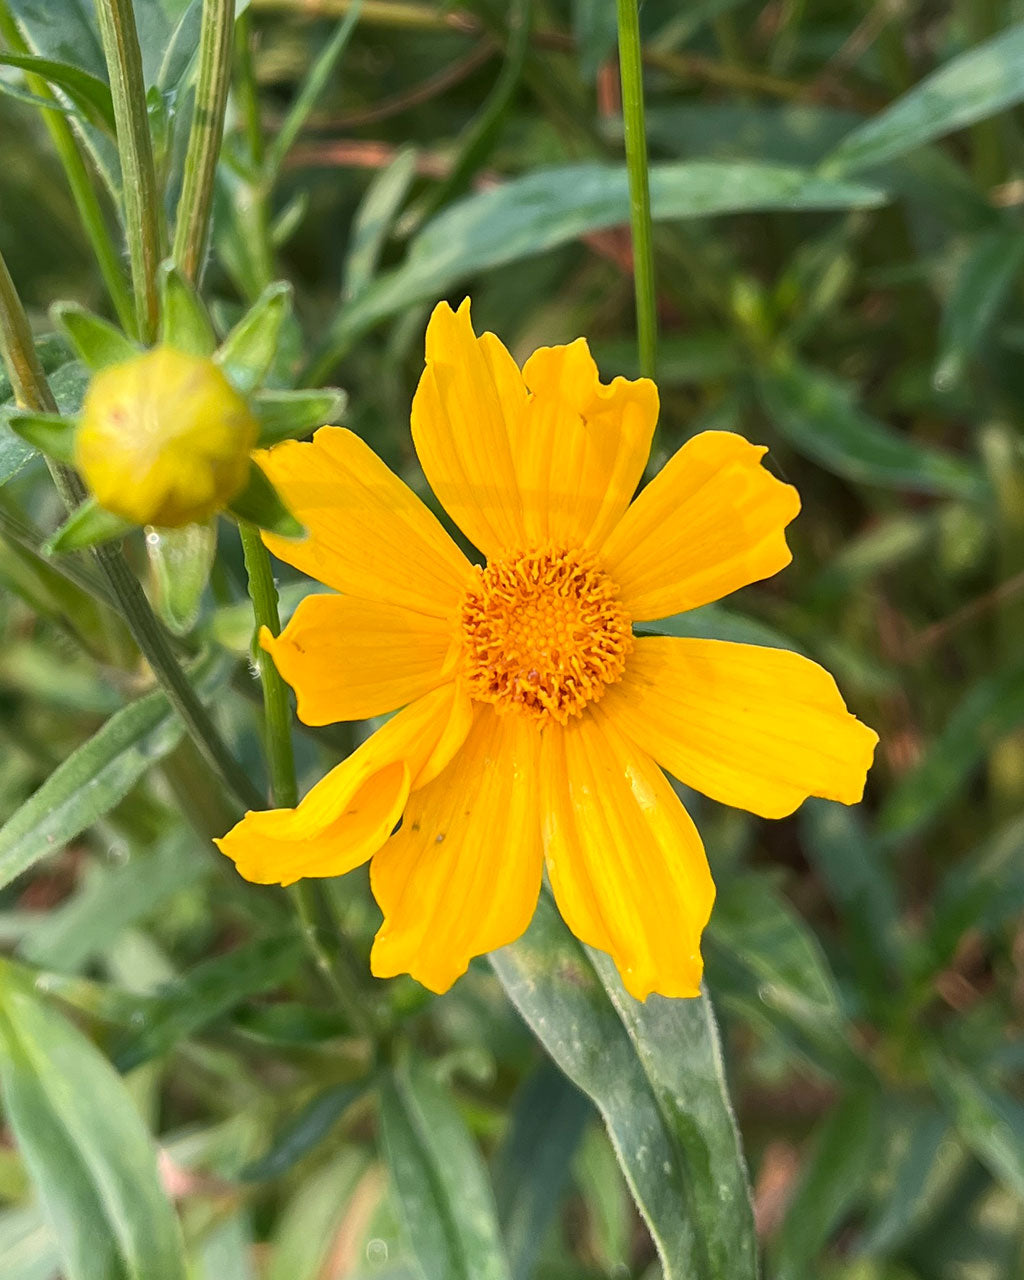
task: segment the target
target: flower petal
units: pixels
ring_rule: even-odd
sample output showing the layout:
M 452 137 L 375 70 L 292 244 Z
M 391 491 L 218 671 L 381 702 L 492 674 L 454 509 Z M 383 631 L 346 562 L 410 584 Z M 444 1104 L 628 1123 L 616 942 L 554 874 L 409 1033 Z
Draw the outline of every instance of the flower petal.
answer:
M 423 502 L 356 436 L 345 428 L 322 427 L 311 443 L 288 441 L 255 456 L 295 516 L 309 531 L 306 539 L 299 541 L 264 533 L 264 542 L 276 556 L 329 586 L 363 600 L 392 602 L 432 617 L 448 618 L 456 611 L 471 570 L 470 564 Z
M 642 476 L 658 416 L 659 402 L 656 385 L 648 379 L 629 381 L 619 376 L 609 385 L 602 384 L 585 338 L 567 345 L 538 349 L 525 364 L 522 375 L 531 395 L 520 431 L 512 437 L 527 534 L 533 544 L 553 543 L 564 546 L 599 546 L 627 509 Z
M 410 799 L 402 826 L 371 863 L 371 887 L 385 918 L 372 949 L 371 969 L 380 978 L 407 972 L 435 993 L 445 991 L 467 969 L 470 959 L 514 940 L 525 930 L 535 907 L 541 883 L 540 822 L 537 797 L 537 727 L 518 714 L 501 715 L 482 707 L 462 750 L 444 773 Z
M 455 313 L 442 301 L 432 313 L 426 336 L 426 366 L 413 401 L 411 422 L 414 444 L 427 479 L 440 502 L 469 539 L 489 557 L 523 546 L 522 512 L 510 440 L 510 425 L 526 411 L 526 390 L 516 363 L 492 333 L 477 338 L 472 328 L 468 298 Z
M 341 875 L 366 861 L 385 843 L 397 824 L 412 788 L 424 785 L 446 766 L 464 742 L 472 720 L 472 705 L 453 682 L 424 696 L 393 717 L 344 761 L 317 783 L 296 808 L 250 812 L 216 844 L 221 851 L 234 860 L 240 874 L 253 882 L 289 884 L 303 877 Z
M 546 862 L 554 895 L 566 923 L 581 940 L 612 955 L 628 993 L 641 1000 L 654 991 L 666 996 L 697 996 L 701 975 L 700 936 L 710 914 L 715 892 L 700 836 L 667 779 L 649 756 L 616 729 L 597 707 L 589 714 L 571 722 L 562 730 L 545 734 L 541 773 L 541 804 Z
M 773 575 L 791 561 L 783 530 L 800 510 L 796 490 L 772 477 L 759 463 L 767 449 L 751 444 L 735 433 L 711 431 L 699 434 L 683 445 L 655 478 L 643 490 L 610 535 L 602 550 L 603 565 L 620 587 L 622 603 L 636 622 L 665 617 L 718 599 L 746 585 Z
M 261 646 L 272 656 L 279 673 L 296 692 L 298 716 L 307 725 L 321 725 L 382 715 L 405 705 L 451 678 L 454 656 L 452 627 L 444 621 L 391 604 L 365 601 L 346 596 L 311 595 L 304 598 L 281 635 L 275 639 L 265 627 L 260 633 Z
M 832 676 L 819 665 L 793 652 L 724 641 L 662 637 L 638 637 L 621 683 L 609 688 L 601 706 L 617 725 L 680 781 L 721 802 L 774 819 L 792 813 L 810 794 L 850 804 L 860 801 L 878 736 L 848 712 Z

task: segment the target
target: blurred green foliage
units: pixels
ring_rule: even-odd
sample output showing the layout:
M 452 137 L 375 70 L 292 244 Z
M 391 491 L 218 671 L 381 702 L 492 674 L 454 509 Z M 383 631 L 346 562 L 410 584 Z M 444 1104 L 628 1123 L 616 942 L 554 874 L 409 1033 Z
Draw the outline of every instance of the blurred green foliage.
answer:
M 1024 6 L 1012 0 L 890 4 L 865 0 L 646 0 L 643 10 L 664 407 L 652 467 L 704 427 L 729 427 L 770 446 L 772 463 L 803 495 L 790 569 L 727 602 L 667 621 L 664 630 L 796 647 L 834 670 L 849 704 L 883 739 L 861 810 L 809 801 L 793 819 L 769 824 L 687 794 L 721 890 L 705 945 L 725 1071 L 707 1004 L 626 1006 L 604 961 L 558 935 L 546 902 L 529 936 L 434 1000 L 410 981 L 373 982 L 365 958 L 379 917 L 361 873 L 326 885 L 346 929 L 359 999 L 386 1034 L 390 1057 L 372 1074 L 368 1044 L 305 958 L 286 896 L 244 883 L 208 843 L 234 816 L 159 692 L 150 691 L 123 629 L 87 563 L 37 553 L 61 515 L 41 459 L 4 427 L 0 440 L 0 809 L 1 1083 L 12 1144 L 0 1148 L 0 1273 L 8 1280 L 77 1276 L 243 1280 L 572 1280 L 746 1277 L 746 1195 L 723 1088 L 726 1076 L 749 1169 L 764 1275 L 779 1280 L 1014 1280 L 1024 1274 L 1024 448 Z M 605 377 L 637 370 L 611 0 L 432 3 L 253 0 L 242 18 L 204 290 L 221 337 L 276 278 L 296 291 L 267 374 L 271 389 L 336 380 L 349 392 L 348 422 L 430 502 L 406 429 L 429 306 L 472 292 L 476 327 L 494 329 L 517 355 L 587 334 Z M 0 56 L 0 243 L 33 321 L 61 408 L 75 410 L 85 379 L 45 314 L 58 297 L 114 316 L 32 89 L 14 57 Z M 16 27 L 82 140 L 105 217 L 114 228 L 121 182 L 91 4 L 6 0 L 0 49 L 17 56 Z M 194 679 L 248 773 L 263 787 L 258 685 L 247 663 L 252 627 L 237 534 L 225 522 L 209 587 L 184 647 L 207 652 Z M 136 0 L 158 173 L 173 210 L 190 118 L 199 0 Z M 305 787 L 368 729 L 297 730 Z M 161 574 L 160 552 L 137 537 L 126 549 L 141 574 Z M 291 608 L 305 588 L 282 568 L 282 601 Z M 149 1160 L 146 1130 L 157 1136 L 164 1193 Z M 0 378 L 0 424 L 14 398 Z

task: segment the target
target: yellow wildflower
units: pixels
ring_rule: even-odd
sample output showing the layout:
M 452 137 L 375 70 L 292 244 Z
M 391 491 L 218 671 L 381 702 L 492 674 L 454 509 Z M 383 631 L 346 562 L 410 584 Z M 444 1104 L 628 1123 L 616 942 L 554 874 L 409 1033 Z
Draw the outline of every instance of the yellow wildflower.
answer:
M 173 528 L 209 518 L 236 497 L 249 480 L 251 452 L 257 441 L 258 426 L 243 399 L 212 360 L 187 354 L 165 345 L 99 371 L 88 387 L 75 440 L 75 466 L 102 507 L 134 523 Z
M 688 441 L 630 504 L 648 458 L 658 411 L 657 389 L 650 380 L 601 382 L 585 341 L 536 351 L 521 372 L 495 335 L 474 336 L 467 302 L 456 313 L 441 303 L 427 328 L 426 366 L 412 407 L 412 436 L 427 479 L 456 524 L 487 558 L 486 568 L 472 566 L 428 509 L 353 433 L 325 426 L 311 443 L 285 443 L 260 461 L 311 536 L 301 544 L 265 536 L 274 553 L 342 594 L 306 597 L 280 638 L 261 641 L 297 694 L 299 718 L 311 725 L 399 712 L 314 787 L 296 809 L 249 813 L 219 844 L 248 879 L 266 884 L 342 874 L 371 858 L 371 886 L 385 917 L 370 958 L 376 976 L 408 972 L 435 992 L 447 989 L 474 957 L 518 938 L 531 919 L 545 866 L 562 915 L 579 938 L 610 953 L 632 995 L 695 996 L 701 976 L 700 939 L 715 890 L 698 832 L 661 769 L 717 800 L 769 817 L 788 815 L 810 794 L 852 803 L 860 799 L 878 735 L 849 715 L 830 674 L 793 652 L 718 641 L 633 635 L 632 625 L 694 608 L 777 572 L 791 560 L 783 529 L 799 511 L 798 494 L 759 465 L 765 450 L 732 433 L 707 431 Z

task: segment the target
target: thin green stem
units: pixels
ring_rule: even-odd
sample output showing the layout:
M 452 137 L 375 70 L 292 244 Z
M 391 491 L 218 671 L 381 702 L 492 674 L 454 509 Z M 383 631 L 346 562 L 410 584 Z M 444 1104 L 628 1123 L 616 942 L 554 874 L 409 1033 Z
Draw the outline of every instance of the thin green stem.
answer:
M 291 729 L 291 714 L 287 688 L 270 655 L 260 654 L 259 669 L 264 701 L 266 747 L 273 799 L 276 806 L 284 808 L 295 807 L 298 797 Z M 239 526 L 250 594 L 257 630 L 266 627 L 275 638 L 281 631 L 277 595 L 269 556 L 256 526 L 240 521 Z
M 359 1000 L 353 969 L 343 948 L 344 934 L 333 910 L 333 906 L 319 881 L 303 879 L 289 887 L 311 955 L 318 969 L 338 999 L 354 1029 L 372 1036 L 374 1029 L 369 1009 Z M 275 804 L 281 807 L 294 807 L 298 799 L 291 731 L 291 715 L 286 686 L 269 655 L 262 654 L 259 665 L 264 701 L 266 747 Z M 275 637 L 281 632 L 278 599 L 269 555 L 256 526 L 240 521 L 239 526 L 256 628 L 267 627 Z
M 157 283 L 157 270 L 161 255 L 161 209 L 150 135 L 140 47 L 131 0 L 96 0 L 96 8 L 112 94 L 122 178 L 126 240 L 128 244 L 139 336 L 145 344 L 152 342 L 156 333 L 159 309 Z
M 96 257 L 98 266 L 119 321 L 128 332 L 136 336 L 132 299 L 123 270 L 119 252 L 110 234 L 106 218 L 95 191 L 90 175 L 71 127 L 62 111 L 55 109 L 41 111 L 43 122 L 48 131 L 64 171 L 80 218 Z M 0 35 L 12 51 L 19 54 L 30 54 L 31 50 L 16 24 L 5 0 L 0 0 Z M 57 98 L 45 80 L 28 72 L 25 77 L 28 88 L 38 97 L 57 103 Z
M 272 240 L 268 185 L 265 164 L 266 149 L 252 57 L 250 15 L 248 8 L 235 23 L 235 91 L 247 144 L 249 168 L 252 175 L 244 225 L 251 234 L 250 250 L 258 284 L 262 288 L 274 279 L 274 248 Z
M 196 99 L 189 139 L 182 191 L 177 208 L 173 257 L 188 279 L 196 281 L 201 275 L 210 223 L 217 163 L 221 147 L 230 80 L 234 8 L 234 0 L 203 0 Z
M 638 14 L 638 0 L 617 0 L 620 73 L 621 78 L 626 152 L 630 197 L 630 217 L 633 247 L 633 267 L 636 301 L 639 362 L 642 375 L 651 377 L 655 376 L 657 341 L 657 319 L 650 198 L 644 111 L 643 69 Z
M 174 654 L 168 634 L 154 614 L 139 583 L 118 549 L 109 544 L 95 548 L 93 553 L 133 637 L 205 759 L 243 808 L 263 808 L 263 799 L 224 742 Z M 2 254 L 0 254 L 0 348 L 19 404 L 36 411 L 51 412 L 57 408 L 35 350 L 28 321 Z M 74 510 L 86 496 L 78 475 L 68 467 L 48 462 L 56 486 L 68 510 Z

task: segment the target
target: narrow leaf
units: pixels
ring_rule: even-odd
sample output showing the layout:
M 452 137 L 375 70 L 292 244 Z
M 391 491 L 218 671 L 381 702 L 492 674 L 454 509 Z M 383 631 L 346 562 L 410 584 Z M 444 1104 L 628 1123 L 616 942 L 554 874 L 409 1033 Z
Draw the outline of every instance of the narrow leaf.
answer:
M 269 447 L 286 439 L 301 438 L 319 427 L 339 422 L 345 409 L 347 396 L 338 388 L 326 388 L 320 390 L 264 391 L 257 394 L 253 401 L 253 410 L 259 424 L 259 446 Z
M 178 529 L 159 529 L 147 527 L 145 540 L 147 553 L 153 576 L 153 603 L 170 630 L 179 635 L 187 634 L 195 624 L 216 554 L 217 538 L 215 521 L 190 524 Z
M 0 64 L 15 67 L 40 77 L 64 91 L 79 113 L 92 124 L 101 128 L 113 137 L 115 133 L 115 124 L 111 94 L 106 82 L 73 64 L 43 57 L 0 51 Z
M 906 153 L 944 135 L 1000 112 L 1024 99 L 1024 24 L 1019 24 L 955 58 L 915 86 L 884 111 L 848 134 L 823 163 L 823 172 L 857 173 Z
M 250 478 L 246 489 L 229 504 L 228 511 L 238 519 L 244 520 L 284 537 L 299 538 L 305 536 L 305 529 L 291 514 L 263 472 L 256 463 L 252 461 L 250 469 Z
M 547 1231 L 558 1212 L 574 1158 L 588 1121 L 595 1116 L 590 1102 L 546 1057 L 523 1083 L 513 1101 L 506 1134 L 491 1163 L 494 1193 L 513 1280 L 528 1280 L 534 1274 L 534 1266 Z
M 136 526 L 102 507 L 91 497 L 85 500 L 60 527 L 45 544 L 44 551 L 49 554 L 63 554 L 99 545 L 123 537 Z
M 1024 1197 L 1024 1103 L 978 1078 L 976 1071 L 968 1070 L 934 1052 L 928 1060 L 929 1073 L 936 1090 L 946 1103 L 964 1143 L 1016 1197 Z
M 758 384 L 764 408 L 782 436 L 800 453 L 847 480 L 915 492 L 974 498 L 983 497 L 988 489 L 978 466 L 902 435 L 865 414 L 856 406 L 849 388 L 829 375 L 794 362 L 761 375 Z
M 51 315 L 55 323 L 65 332 L 84 363 L 94 372 L 113 364 L 128 360 L 140 354 L 140 348 L 128 339 L 121 330 L 111 323 L 77 304 L 62 302 L 51 307 Z
M 180 740 L 184 730 L 162 692 L 154 692 L 117 712 L 92 738 L 72 753 L 0 829 L 0 888 L 6 885 L 42 857 L 57 852 L 120 801 L 151 766 L 169 752 Z M 225 668 L 222 660 L 208 662 L 196 675 L 198 686 L 207 698 L 223 679 Z
M 399 149 L 394 158 L 372 181 L 355 215 L 344 271 L 342 293 L 345 299 L 354 298 L 368 286 L 376 272 L 382 249 L 415 176 L 417 152 L 411 145 Z
M 74 456 L 74 434 L 77 424 L 76 420 L 67 418 L 59 414 L 32 413 L 20 411 L 8 415 L 8 421 L 13 431 L 35 448 L 62 462 L 70 464 Z
M 753 1280 L 757 1274 L 756 1249 L 746 1173 L 727 1090 L 718 1034 L 709 999 L 669 1000 L 652 994 L 643 1005 L 625 994 L 610 958 L 577 942 L 561 922 L 549 897 L 543 893 L 533 922 L 523 939 L 492 954 L 491 962 L 514 1004 L 561 1069 L 589 1096 L 601 1112 L 627 1181 L 656 1243 L 666 1280 Z
M 500 1238 L 494 1203 L 481 1158 L 452 1100 L 421 1066 L 404 1064 L 383 1072 L 378 1083 L 385 1156 L 410 1243 L 426 1280 L 511 1280 Z
M 119 1077 L 91 1043 L 51 1007 L 44 1006 L 5 973 L 0 1011 L 0 1072 L 8 1119 L 42 1194 L 71 1280 L 112 1275 L 98 1268 L 117 1256 L 128 1280 L 185 1280 L 184 1251 L 176 1216 L 160 1185 L 154 1145 Z
M 160 268 L 160 340 L 183 352 L 202 357 L 213 355 L 216 345 L 216 337 L 204 304 L 182 272 L 172 262 L 165 262 Z
M 963 377 L 970 359 L 979 348 L 1010 291 L 1024 261 L 1024 239 L 1016 228 L 1000 229 L 977 238 L 968 256 L 960 265 L 944 309 L 940 334 L 940 348 L 934 376 L 937 386 L 948 388 Z
M 292 290 L 289 284 L 278 282 L 268 286 L 253 305 L 232 330 L 216 353 L 215 358 L 235 387 L 245 394 L 261 384 L 273 362 L 282 325 L 292 308 Z

